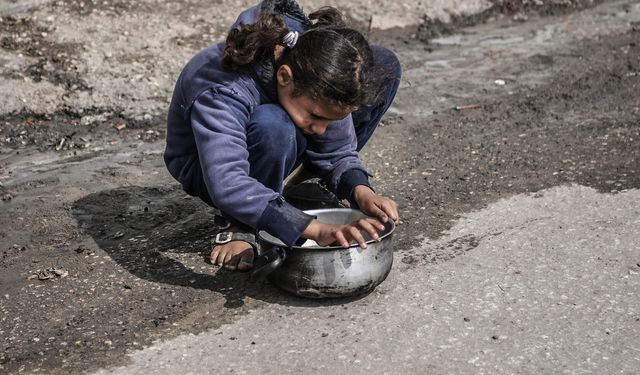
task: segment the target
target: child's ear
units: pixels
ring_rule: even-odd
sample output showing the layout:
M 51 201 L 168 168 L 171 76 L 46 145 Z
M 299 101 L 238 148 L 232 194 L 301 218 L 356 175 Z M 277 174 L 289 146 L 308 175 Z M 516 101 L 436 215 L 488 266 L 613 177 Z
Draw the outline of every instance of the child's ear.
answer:
M 293 77 L 291 69 L 288 65 L 284 64 L 278 68 L 276 75 L 278 85 L 284 87 L 288 86 L 293 83 Z

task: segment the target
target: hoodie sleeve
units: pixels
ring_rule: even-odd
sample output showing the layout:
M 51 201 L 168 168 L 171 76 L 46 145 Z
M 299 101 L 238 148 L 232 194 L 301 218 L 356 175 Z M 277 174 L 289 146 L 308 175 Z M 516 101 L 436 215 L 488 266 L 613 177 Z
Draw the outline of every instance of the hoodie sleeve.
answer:
M 309 142 L 306 154 L 308 158 L 307 164 L 318 173 L 327 183 L 327 187 L 340 198 L 350 199 L 352 206 L 356 203 L 352 200 L 353 189 L 359 185 L 370 186 L 368 179 L 369 174 L 363 165 L 356 150 L 357 141 L 351 115 L 341 120 L 331 122 L 323 136 L 308 137 Z
M 194 103 L 190 115 L 191 123 L 206 186 L 212 201 L 216 207 L 238 220 L 257 230 L 266 230 L 289 246 L 297 240 L 313 218 L 285 202 L 280 194 L 268 188 L 249 175 L 248 151 L 246 141 L 245 124 L 249 121 L 250 113 L 249 108 L 237 98 L 233 92 L 227 89 L 222 88 L 208 90 L 201 94 Z

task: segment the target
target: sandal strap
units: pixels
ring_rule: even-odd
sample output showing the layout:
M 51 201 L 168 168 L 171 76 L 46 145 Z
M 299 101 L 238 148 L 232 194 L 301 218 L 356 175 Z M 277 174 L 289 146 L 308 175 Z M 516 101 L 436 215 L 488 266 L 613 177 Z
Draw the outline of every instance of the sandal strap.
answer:
M 212 241 L 212 245 L 216 245 L 225 244 L 232 241 L 243 241 L 249 243 L 253 247 L 254 251 L 258 251 L 258 245 L 256 241 L 255 235 L 250 233 L 236 232 L 219 232 Z

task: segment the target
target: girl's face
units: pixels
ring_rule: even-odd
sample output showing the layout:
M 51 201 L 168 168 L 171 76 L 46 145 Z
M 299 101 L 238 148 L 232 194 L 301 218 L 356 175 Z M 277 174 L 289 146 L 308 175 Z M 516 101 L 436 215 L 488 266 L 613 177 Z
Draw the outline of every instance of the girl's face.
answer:
M 280 104 L 286 111 L 292 119 L 295 125 L 306 135 L 315 135 L 320 136 L 324 134 L 328 126 L 329 122 L 343 119 L 351 113 L 351 110 L 320 100 L 316 100 L 307 95 L 293 96 L 294 84 L 290 68 L 286 65 L 282 65 L 278 70 L 277 75 L 277 85 L 278 97 Z

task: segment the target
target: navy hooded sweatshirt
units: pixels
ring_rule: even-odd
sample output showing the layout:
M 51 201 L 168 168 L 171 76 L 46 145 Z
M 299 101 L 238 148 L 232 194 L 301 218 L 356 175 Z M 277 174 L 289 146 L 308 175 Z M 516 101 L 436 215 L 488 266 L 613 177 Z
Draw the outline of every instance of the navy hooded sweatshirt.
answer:
M 182 184 L 185 191 L 193 195 L 195 175 L 202 176 L 213 205 L 237 220 L 257 230 L 265 230 L 288 245 L 295 243 L 313 218 L 287 203 L 279 192 L 271 190 L 249 175 L 249 166 L 245 127 L 257 105 L 278 102 L 274 94 L 273 71 L 264 71 L 262 66 L 245 73 L 231 72 L 222 68 L 221 61 L 224 43 L 219 43 L 206 48 L 191 59 L 184 68 L 177 81 L 169 109 L 166 148 L 164 158 L 167 167 L 172 176 Z M 322 175 L 329 189 L 341 198 L 350 198 L 356 185 L 369 185 L 367 174 L 357 154 L 355 131 L 350 114 L 345 119 L 331 122 L 324 135 L 308 137 L 307 163 Z M 294 1 L 272 1 L 268 0 L 241 13 L 233 27 L 256 22 L 261 9 L 270 6 L 277 10 L 285 8 L 295 10 L 282 12 L 289 30 L 303 32 L 309 23 Z

